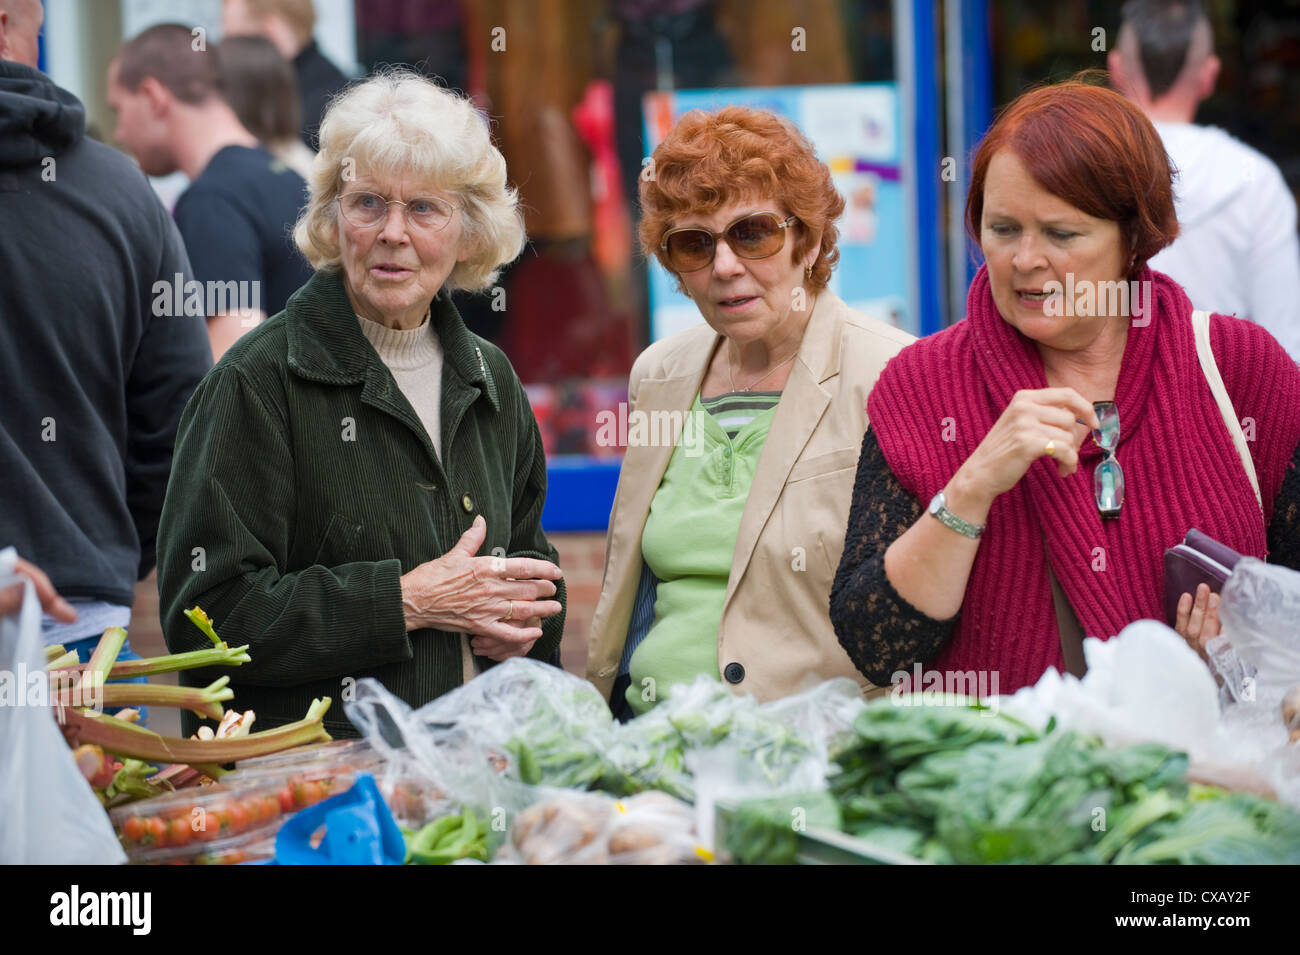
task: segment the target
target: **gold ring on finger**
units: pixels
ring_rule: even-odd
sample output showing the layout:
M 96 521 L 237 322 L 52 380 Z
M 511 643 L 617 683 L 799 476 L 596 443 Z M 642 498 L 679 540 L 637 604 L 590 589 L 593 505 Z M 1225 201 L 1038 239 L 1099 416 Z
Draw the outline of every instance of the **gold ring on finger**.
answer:
M 1056 448 L 1054 440 L 1049 440 L 1044 449 L 1044 454 L 1049 457 L 1054 457 Z
M 508 611 L 507 615 L 503 618 L 505 621 L 509 621 L 513 619 L 513 601 L 509 599 L 508 604 Z

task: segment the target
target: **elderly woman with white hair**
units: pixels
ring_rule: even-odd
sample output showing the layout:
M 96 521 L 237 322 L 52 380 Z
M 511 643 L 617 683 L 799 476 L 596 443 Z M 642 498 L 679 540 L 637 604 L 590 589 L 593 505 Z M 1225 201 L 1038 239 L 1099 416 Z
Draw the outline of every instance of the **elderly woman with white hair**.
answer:
M 557 657 L 566 600 L 557 555 L 540 526 L 547 476 L 540 433 L 519 380 L 502 351 L 466 330 L 448 292 L 487 288 L 525 242 L 521 215 L 486 123 L 469 102 L 412 73 L 397 70 L 354 86 L 332 104 L 323 122 L 306 205 L 293 236 L 317 272 L 280 313 L 237 342 L 198 387 L 183 416 L 158 536 L 161 625 L 172 652 L 200 649 L 208 642 L 181 613 L 199 604 L 230 646 L 248 644 L 251 661 L 232 672 L 233 708 L 255 710 L 259 729 L 300 719 L 315 696 L 346 700 L 356 678 L 373 677 L 415 707 L 469 680 L 478 669 L 513 656 Z M 338 705 L 325 724 L 334 735 L 356 735 Z M 213 675 L 202 672 L 190 679 L 203 686 Z

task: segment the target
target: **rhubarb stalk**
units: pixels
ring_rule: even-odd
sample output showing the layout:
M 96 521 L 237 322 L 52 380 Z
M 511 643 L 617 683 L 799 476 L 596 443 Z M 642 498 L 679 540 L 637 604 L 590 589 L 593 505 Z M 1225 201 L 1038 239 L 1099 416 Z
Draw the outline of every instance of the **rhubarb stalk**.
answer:
M 106 629 L 91 656 L 82 675 L 82 681 L 86 682 L 88 677 L 93 681 L 91 685 L 102 685 L 105 681 L 127 639 L 127 631 L 120 627 L 111 627 Z
M 168 706 L 188 709 L 208 719 L 221 720 L 225 712 L 221 702 L 234 698 L 234 691 L 228 687 L 230 676 L 224 676 L 203 688 L 157 684 L 109 683 L 97 689 L 100 706 L 136 706 L 145 705 Z M 89 705 L 74 699 L 77 689 L 60 685 L 56 690 L 57 703 L 64 706 L 84 706 Z
M 330 705 L 330 697 L 313 701 L 304 719 L 291 724 L 237 738 L 214 739 L 206 741 L 169 738 L 108 716 L 84 710 L 68 709 L 63 711 L 65 734 L 80 743 L 96 744 L 118 755 L 158 763 L 223 764 L 280 751 L 291 747 L 331 740 L 321 722 Z
M 205 777 L 217 781 L 230 770 L 215 764 L 201 764 L 194 767 L 181 763 L 166 767 L 149 781 L 157 785 L 166 784 L 178 789 L 200 782 Z M 241 714 L 235 710 L 227 710 L 214 734 L 207 726 L 199 727 L 199 739 L 232 739 L 249 735 L 255 716 L 254 711 L 248 710 Z
M 47 657 L 46 669 L 51 671 L 65 668 L 78 667 L 80 662 L 76 651 L 67 651 L 61 655 L 51 658 Z
M 108 679 L 125 679 L 196 668 L 219 666 L 235 666 L 252 661 L 247 652 L 248 645 L 234 648 L 212 648 L 138 660 L 116 661 L 108 675 Z M 89 664 L 66 669 L 59 672 L 83 672 Z
M 177 790 L 202 783 L 206 779 L 218 782 L 229 770 L 214 764 L 200 764 L 193 766 L 181 763 L 168 766 L 153 776 L 149 777 L 148 782 L 156 787 Z

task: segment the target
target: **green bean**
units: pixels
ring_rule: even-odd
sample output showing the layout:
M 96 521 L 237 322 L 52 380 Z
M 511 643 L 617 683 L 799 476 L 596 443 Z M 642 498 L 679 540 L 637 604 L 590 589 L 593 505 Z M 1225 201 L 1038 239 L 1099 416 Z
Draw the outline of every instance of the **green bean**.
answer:
M 420 830 L 410 842 L 411 851 L 432 849 L 438 841 L 447 833 L 456 829 L 463 822 L 463 817 L 459 815 L 448 815 L 428 824 Z

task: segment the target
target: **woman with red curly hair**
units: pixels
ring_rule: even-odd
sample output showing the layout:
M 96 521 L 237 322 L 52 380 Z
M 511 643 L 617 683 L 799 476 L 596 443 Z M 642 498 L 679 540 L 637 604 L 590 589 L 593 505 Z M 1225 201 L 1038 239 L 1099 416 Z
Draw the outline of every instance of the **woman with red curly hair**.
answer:
M 826 599 L 842 545 L 858 446 L 867 424 L 866 398 L 882 368 L 913 337 L 848 307 L 826 287 L 838 254 L 835 221 L 845 207 L 826 167 L 793 124 L 769 112 L 730 106 L 714 113 L 693 110 L 682 118 L 653 154 L 654 176 L 641 183 L 642 250 L 657 257 L 699 309 L 703 323 L 651 345 L 636 361 L 630 375 L 628 445 L 610 520 L 602 594 L 592 622 L 588 677 L 609 696 L 615 713 L 643 712 L 701 674 L 766 701 L 839 675 L 864 680 L 836 641 Z
M 877 684 L 903 683 L 919 664 L 1003 694 L 1034 682 L 1049 668 L 1081 670 L 1080 635 L 1107 638 L 1138 618 L 1166 618 L 1162 555 L 1194 527 L 1243 554 L 1300 569 L 1300 370 L 1268 332 L 1249 321 L 1195 311 L 1180 286 L 1145 263 L 1178 234 L 1167 156 L 1155 129 L 1139 110 L 1114 91 L 1076 81 L 1026 92 L 1005 110 L 975 152 L 966 224 L 987 260 L 970 287 L 965 320 L 904 350 L 885 370 L 867 405 L 872 423 L 863 440 L 846 543 L 831 598 L 831 615 L 841 642 L 862 672 Z M 1204 584 L 1177 600 L 1175 627 L 1198 651 L 1218 631 L 1216 598 Z

